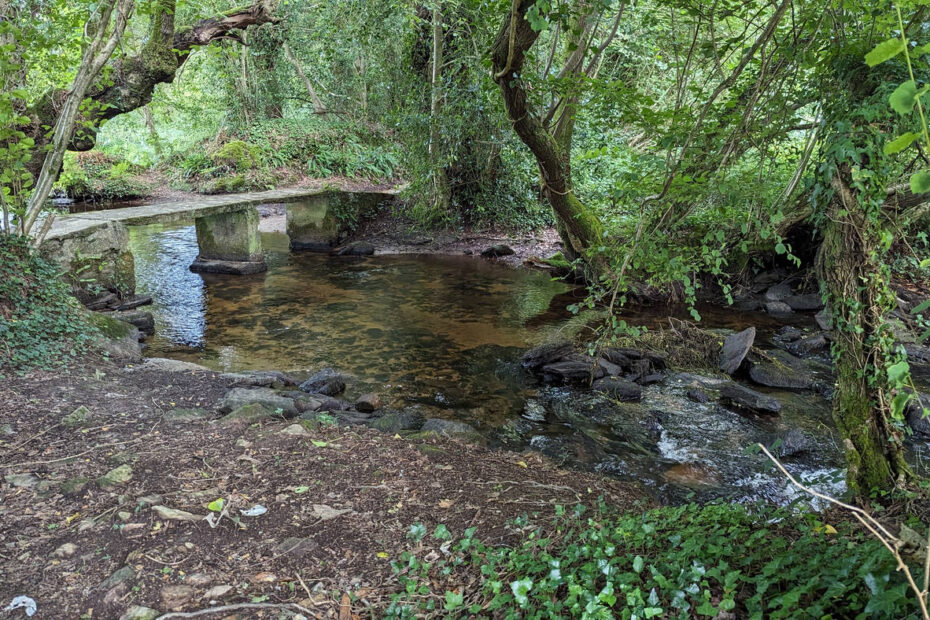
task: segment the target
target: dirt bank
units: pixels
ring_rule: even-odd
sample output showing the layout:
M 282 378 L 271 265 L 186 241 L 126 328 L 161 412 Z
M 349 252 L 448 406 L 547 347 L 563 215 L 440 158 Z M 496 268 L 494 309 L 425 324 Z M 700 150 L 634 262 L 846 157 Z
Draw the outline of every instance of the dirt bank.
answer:
M 535 454 L 496 452 L 439 438 L 410 440 L 360 427 L 317 426 L 296 435 L 281 433 L 295 422 L 276 418 L 240 428 L 215 423 L 217 402 L 235 381 L 210 372 L 132 371 L 100 360 L 82 363 L 68 374 L 41 372 L 6 379 L 0 388 L 0 465 L 5 479 L 0 485 L 0 604 L 22 594 L 35 600 L 42 618 L 118 618 L 135 604 L 163 612 L 258 601 L 269 606 L 295 602 L 318 617 L 350 618 L 368 608 L 378 609 L 398 587 L 389 563 L 413 544 L 405 537 L 411 525 L 421 521 L 430 532 L 441 522 L 456 536 L 474 525 L 485 541 L 506 542 L 518 532 L 510 522 L 525 511 L 552 514 L 554 505 L 593 504 L 599 495 L 615 506 L 631 506 L 641 495 L 627 484 L 595 475 L 562 470 Z M 202 518 L 211 512 L 207 504 L 223 497 L 227 511 L 214 528 Z M 282 607 L 240 610 L 238 618 L 281 617 Z M 259 504 L 268 510 L 260 516 L 246 517 L 240 512 Z M 175 520 L 169 510 L 190 512 L 196 520 Z M 202 617 L 228 617 L 228 611 Z

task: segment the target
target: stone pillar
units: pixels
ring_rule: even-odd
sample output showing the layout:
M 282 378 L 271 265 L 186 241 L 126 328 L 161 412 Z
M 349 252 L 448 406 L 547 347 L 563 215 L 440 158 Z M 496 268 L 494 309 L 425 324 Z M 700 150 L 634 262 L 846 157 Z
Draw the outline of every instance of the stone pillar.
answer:
M 84 304 L 94 309 L 116 306 L 135 295 L 134 259 L 129 249 L 129 234 L 126 226 L 116 221 L 109 221 L 93 227 L 83 228 L 76 232 L 46 239 L 40 249 L 44 256 L 61 267 L 66 281 L 71 285 L 73 294 Z
M 327 191 L 300 201 L 286 205 L 286 232 L 290 240 L 290 250 L 305 250 L 317 252 L 328 252 L 339 244 L 342 230 L 341 222 L 333 207 L 334 193 Z
M 241 210 L 201 217 L 195 220 L 196 232 L 200 253 L 190 268 L 193 272 L 206 273 L 217 273 L 241 275 L 260 273 L 268 270 L 264 260 L 259 229 L 259 216 L 256 208 L 247 208 Z

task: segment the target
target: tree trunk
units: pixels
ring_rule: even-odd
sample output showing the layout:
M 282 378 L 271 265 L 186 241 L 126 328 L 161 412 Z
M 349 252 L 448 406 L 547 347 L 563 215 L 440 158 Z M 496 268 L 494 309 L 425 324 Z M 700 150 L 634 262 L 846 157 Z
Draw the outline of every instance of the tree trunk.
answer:
M 311 100 L 315 114 L 323 115 L 327 114 L 327 109 L 325 105 L 319 97 L 312 83 L 303 70 L 298 60 L 294 55 L 285 41 L 283 44 L 283 51 L 288 62 L 292 65 L 305 87 Z
M 570 179 L 570 153 L 564 151 L 556 139 L 546 128 L 538 116 L 528 108 L 525 86 L 520 75 L 525 63 L 526 52 L 533 46 L 539 36 L 525 19 L 526 11 L 535 4 L 535 0 L 515 0 L 513 13 L 509 15 L 497 37 L 492 50 L 494 74 L 502 93 L 506 109 L 515 131 L 537 160 L 545 193 L 557 217 L 567 253 L 590 258 L 591 251 L 602 243 L 603 228 L 596 215 L 573 194 Z
M 876 258 L 878 237 L 851 187 L 850 166 L 840 167 L 832 183 L 835 194 L 827 208 L 823 241 L 818 258 L 818 269 L 823 293 L 832 312 L 836 329 L 833 347 L 836 375 L 836 387 L 833 405 L 833 418 L 842 435 L 848 463 L 847 484 L 854 493 L 864 495 L 876 488 L 886 489 L 906 470 L 901 453 L 900 441 L 890 425 L 888 403 L 881 387 L 870 384 L 867 374 L 872 371 L 883 372 L 887 361 L 885 352 L 873 341 L 884 321 L 885 312 L 879 297 L 884 276 Z
M 88 23 L 84 30 L 93 33 L 92 41 L 83 54 L 82 61 L 56 122 L 51 141 L 51 148 L 44 159 L 22 222 L 22 234 L 29 234 L 45 203 L 59 174 L 67 146 L 75 130 L 75 126 L 86 92 L 109 59 L 123 35 L 134 6 L 134 0 L 111 0 L 99 7 L 95 23 Z M 110 32 L 110 20 L 115 10 L 113 27 Z M 36 241 L 41 243 L 42 233 Z
M 69 150 L 85 151 L 93 148 L 96 140 L 96 128 L 104 121 L 149 104 L 156 85 L 171 82 L 193 49 L 223 38 L 237 38 L 236 32 L 251 26 L 277 22 L 274 13 L 277 0 L 259 0 L 253 5 L 203 20 L 188 28 L 176 29 L 174 18 L 174 0 L 162 0 L 156 5 L 149 40 L 138 55 L 124 58 L 114 62 L 105 79 L 98 79 L 87 89 L 85 96 L 91 99 L 94 105 L 85 106 L 80 118 L 82 130 L 69 137 Z M 27 113 L 32 120 L 30 127 L 25 130 L 36 142 L 36 153 L 43 153 L 51 141 L 46 128 L 55 124 L 69 91 L 60 90 L 49 93 L 35 103 Z M 36 177 L 42 165 L 42 157 L 35 155 L 27 168 Z
M 440 120 L 439 116 L 442 100 L 442 95 L 440 83 L 443 53 L 443 30 L 441 9 L 438 4 L 432 11 L 431 23 L 432 39 L 432 45 L 430 75 L 430 132 L 428 150 L 431 172 L 434 183 L 434 196 L 439 205 L 440 212 L 444 213 L 448 211 L 451 200 L 447 175 L 442 161 L 440 149 Z

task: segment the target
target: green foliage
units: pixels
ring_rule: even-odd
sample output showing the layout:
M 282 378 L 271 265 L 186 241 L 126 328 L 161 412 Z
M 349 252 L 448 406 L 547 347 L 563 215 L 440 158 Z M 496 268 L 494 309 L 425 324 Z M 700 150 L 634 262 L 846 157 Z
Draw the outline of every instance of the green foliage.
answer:
M 142 177 L 142 170 L 126 161 L 121 161 L 100 151 L 94 150 L 86 152 L 66 154 L 62 171 L 56 187 L 75 200 L 93 200 L 112 201 L 129 200 L 150 195 L 153 188 L 149 182 Z
M 13 235 L 0 234 L 0 372 L 20 372 L 35 368 L 53 368 L 65 363 L 83 351 L 95 331 L 85 320 L 85 313 L 62 280 L 56 267 L 41 257 L 32 249 L 28 239 Z
M 409 617 L 452 605 L 472 613 L 505 618 L 583 617 L 588 618 L 719 617 L 723 612 L 746 618 L 909 617 L 918 609 L 890 554 L 877 542 L 850 524 L 827 528 L 816 516 L 767 507 L 753 509 L 738 505 L 689 505 L 622 514 L 601 505 L 589 515 L 582 506 L 568 512 L 558 506 L 556 521 L 533 524 L 524 516 L 512 526 L 520 541 L 512 546 L 490 546 L 478 540 L 472 527 L 453 545 L 445 543 L 437 561 L 426 561 L 430 548 L 419 546 L 391 563 L 402 588 L 386 611 L 389 617 Z M 411 528 L 412 541 L 424 541 L 426 529 L 420 523 Z M 458 599 L 454 584 L 481 582 Z

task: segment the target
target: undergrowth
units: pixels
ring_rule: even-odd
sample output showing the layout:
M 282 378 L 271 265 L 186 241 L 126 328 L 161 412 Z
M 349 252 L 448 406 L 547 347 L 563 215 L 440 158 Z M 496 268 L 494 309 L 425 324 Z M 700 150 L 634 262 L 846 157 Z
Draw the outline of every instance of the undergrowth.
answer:
M 58 366 L 82 352 L 95 331 L 85 320 L 79 304 L 61 279 L 57 268 L 34 251 L 27 238 L 0 234 L 0 373 L 19 372 L 36 368 L 50 369 Z
M 470 527 L 457 541 L 443 524 L 430 534 L 419 522 L 409 528 L 413 547 L 391 563 L 401 588 L 385 611 L 390 618 L 449 613 L 510 618 L 580 617 L 585 618 L 726 618 L 907 618 L 916 613 L 916 605 L 890 554 L 878 543 L 850 524 L 826 525 L 816 515 L 777 508 L 720 504 L 667 507 L 636 513 L 620 513 L 602 504 L 594 510 L 557 508 L 555 520 L 520 518 L 511 526 L 518 543 L 502 547 L 482 543 Z

